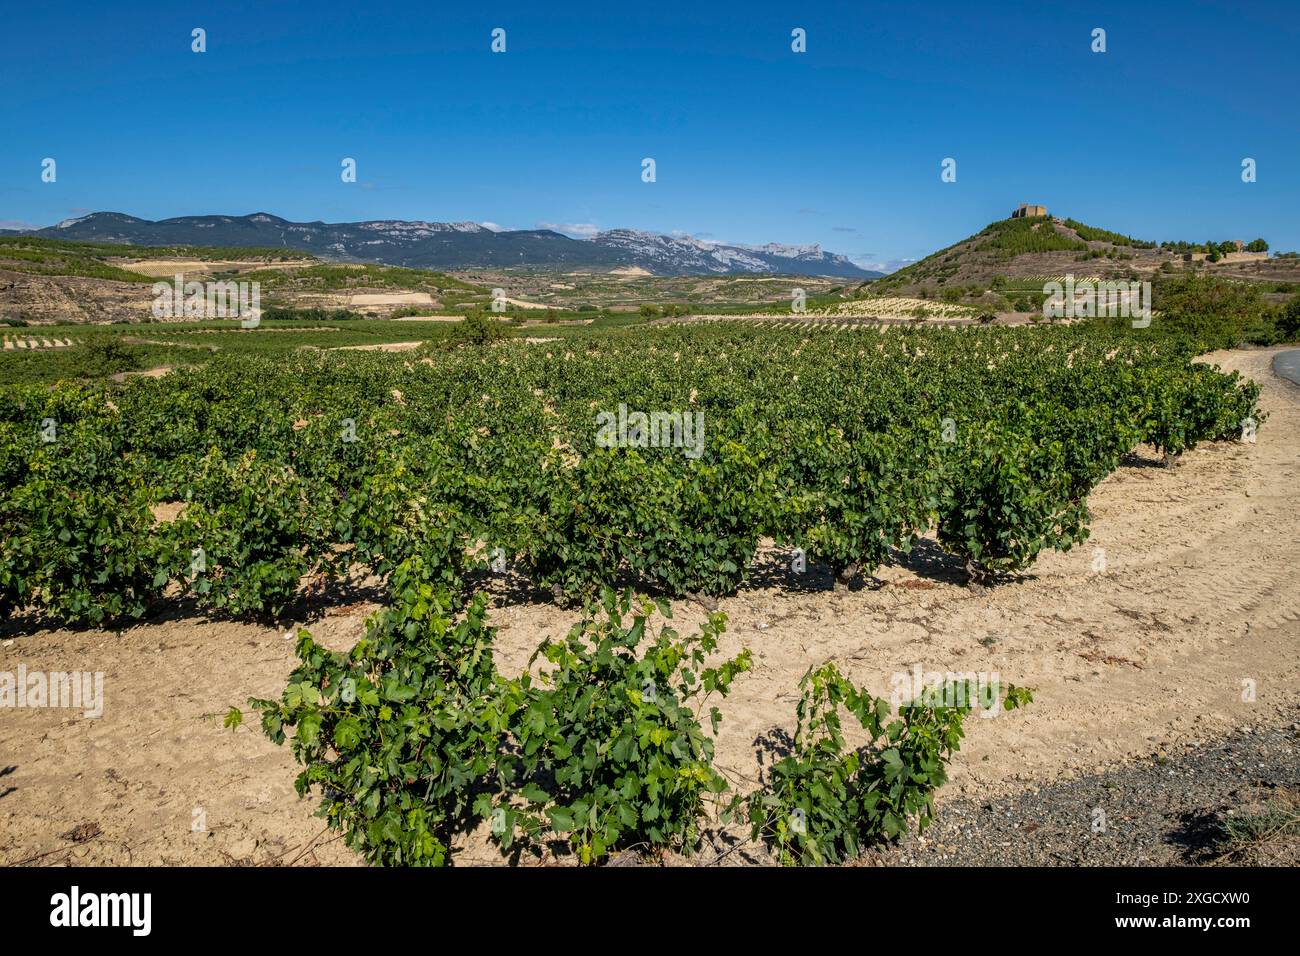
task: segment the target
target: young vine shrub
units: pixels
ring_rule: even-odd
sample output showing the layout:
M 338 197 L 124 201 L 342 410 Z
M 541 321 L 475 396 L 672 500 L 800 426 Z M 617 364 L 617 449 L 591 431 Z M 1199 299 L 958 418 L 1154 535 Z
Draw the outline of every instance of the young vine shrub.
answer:
M 183 515 L 167 527 L 167 537 L 174 547 L 173 576 L 184 581 L 202 605 L 223 609 L 235 616 L 279 616 L 297 596 L 301 579 L 310 572 L 330 567 L 332 522 L 327 489 L 298 477 L 291 468 L 274 462 L 264 462 L 252 451 L 231 462 L 215 451 L 205 457 L 187 489 L 189 500 Z
M 967 429 L 964 440 L 953 450 L 939 512 L 938 541 L 948 552 L 963 560 L 973 581 L 987 581 L 1028 568 L 1044 548 L 1066 550 L 1088 537 L 1086 502 L 1073 498 L 1074 485 L 1066 467 L 1066 456 L 1059 442 L 1038 443 L 1033 436 L 1024 432 L 985 426 Z
M 430 583 L 443 590 L 458 608 L 463 602 L 467 589 L 465 578 L 470 537 L 476 525 L 462 513 L 462 506 L 448 492 L 457 485 L 459 472 L 426 446 L 418 464 L 409 452 L 381 452 L 362 478 L 335 503 L 332 531 L 335 541 L 348 546 L 337 553 L 334 571 L 343 574 L 352 561 L 366 565 L 376 574 L 387 576 L 407 560 L 418 559 Z
M 139 488 L 144 483 L 133 480 L 124 460 L 124 450 L 114 417 L 102 413 L 97 416 L 83 415 L 70 423 L 48 416 L 40 421 L 49 425 L 48 437 L 28 445 L 24 479 L 44 480 L 70 489 L 128 493 Z M 30 426 L 29 439 L 38 435 L 37 425 Z
M 735 797 L 724 817 L 748 820 L 752 839 L 761 839 L 784 865 L 825 865 L 853 859 L 869 844 L 901 838 L 914 819 L 922 832 L 934 816 L 933 792 L 947 781 L 946 765 L 963 737 L 963 719 L 970 711 L 976 694 L 969 682 L 950 683 L 900 707 L 898 716 L 892 720 L 890 703 L 855 687 L 830 663 L 809 670 L 802 679 L 793 750 L 771 767 L 765 786 L 744 797 Z M 855 718 L 868 737 L 867 745 L 847 750 L 841 719 L 841 707 Z M 999 703 L 1008 711 L 1032 701 L 1031 691 L 1009 684 Z
M 595 449 L 580 459 L 565 450 L 547 448 L 541 457 L 542 469 L 534 472 L 538 486 L 519 501 L 517 515 L 504 537 L 513 542 L 514 552 L 534 584 L 568 605 L 593 598 L 604 587 L 614 586 L 627 546 L 627 515 L 640 491 L 651 478 L 651 465 L 643 458 L 615 450 Z
M 1131 416 L 1121 409 L 1104 405 L 1067 408 L 1055 405 L 1044 405 L 1028 414 L 1027 428 L 1040 442 L 1060 449 L 1062 456 L 1062 472 L 1067 484 L 1066 493 L 1071 501 L 1082 502 L 1098 483 L 1117 468 L 1122 458 L 1138 441 L 1141 431 Z
M 1144 440 L 1156 447 L 1168 466 L 1179 456 L 1203 441 L 1239 438 L 1246 418 L 1253 418 L 1257 425 L 1263 417 L 1257 406 L 1259 387 L 1254 383 L 1240 383 L 1236 373 L 1230 376 L 1204 365 L 1191 364 L 1183 367 L 1157 367 L 1149 372 L 1146 384 L 1151 401 L 1144 429 Z
M 16 422 L 0 420 L 0 491 L 7 493 L 24 481 L 29 471 L 29 461 L 35 453 L 40 440 L 37 428 Z
M 97 426 L 104 425 L 112 416 L 105 406 L 105 393 L 101 386 L 63 380 L 51 386 L 41 385 L 12 385 L 0 390 L 0 421 L 22 425 L 25 432 L 33 434 L 46 418 L 57 422 L 62 431 L 84 421 Z
M 415 557 L 401 564 L 392 574 L 393 605 L 369 619 L 366 635 L 345 657 L 318 646 L 304 629 L 298 636 L 299 665 L 278 701 L 250 699 L 249 706 L 260 712 L 263 732 L 278 745 L 291 733 L 294 757 L 304 767 L 295 781 L 300 796 L 318 787 L 323 798 L 319 814 L 370 862 L 377 865 L 434 866 L 450 863 L 449 846 L 454 835 L 475 825 L 472 805 L 475 794 L 499 787 L 496 768 L 514 705 L 496 671 L 492 654 L 493 629 L 486 624 L 486 600 L 480 595 L 456 620 L 449 595 L 429 583 L 429 571 Z
M 706 433 L 704 453 L 698 460 L 685 457 L 679 449 L 627 450 L 628 455 L 647 455 L 650 467 L 642 485 L 638 486 L 626 515 L 625 559 L 634 574 L 673 595 L 723 595 L 733 593 L 747 579 L 763 528 L 770 523 L 775 474 L 760 445 L 757 433 L 743 439 L 739 422 L 717 426 L 718 435 Z
M 18 607 L 30 604 L 65 623 L 81 625 L 116 624 L 143 616 L 166 582 L 166 574 L 159 575 L 158 544 L 151 533 L 152 517 L 144 494 L 117 494 L 90 488 L 74 488 L 43 478 L 32 478 L 0 501 L 0 601 L 6 614 Z
M 859 572 L 871 574 L 888 559 L 892 548 L 908 553 L 917 535 L 928 529 L 937 508 L 939 423 L 922 421 L 909 428 L 899 427 L 849 438 L 838 429 L 822 430 L 791 449 L 793 459 L 817 463 L 805 479 L 807 485 L 793 488 L 786 497 L 789 518 L 783 523 L 791 544 L 803 547 L 810 559 L 829 564 L 839 584 L 848 584 Z
M 197 468 L 204 454 L 221 437 L 208 424 L 210 408 L 196 390 L 178 390 L 175 382 L 141 378 L 114 392 L 113 401 L 118 407 L 117 426 L 126 455 L 124 463 L 140 481 L 155 486 L 160 500 L 177 500 L 183 497 L 185 481 Z M 196 374 L 177 370 L 176 375 Z
M 725 626 L 725 615 L 713 613 L 697 634 L 687 637 L 664 625 L 656 634 L 646 628 L 652 604 L 633 610 L 631 594 L 606 591 L 600 605 L 592 605 L 563 641 L 545 641 L 535 654 L 554 666 L 534 685 L 527 674 L 512 683 L 519 704 L 509 724 L 514 741 L 508 789 L 493 800 L 480 799 L 480 814 L 493 816 L 493 833 L 505 852 L 518 837 L 530 845 L 562 837 L 583 865 L 597 862 L 616 850 L 636 846 L 688 852 L 698 845 L 706 796 L 724 793 L 728 784 L 712 766 L 713 742 L 700 725 L 700 713 L 712 694 L 727 695 L 735 676 L 748 670 L 752 661 L 747 650 L 713 667 L 704 666 Z M 722 716 L 715 705 L 707 713 L 714 734 Z
M 350 408 L 358 400 L 342 398 L 329 412 L 304 410 L 297 413 L 300 417 L 293 420 L 276 451 L 276 458 L 284 458 L 302 478 L 320 482 L 342 492 L 350 491 L 358 487 L 379 463 L 398 450 L 412 452 L 416 443 L 409 440 L 404 441 L 395 417 L 381 406 L 376 409 L 365 405 L 366 415 L 354 411 L 354 418 L 336 411 L 339 407 Z
M 1258 405 L 1261 388 L 1258 383 L 1242 379 L 1235 370 L 1230 376 L 1231 388 L 1221 386 L 1221 396 L 1219 404 L 1219 414 L 1209 437 L 1215 441 L 1240 440 L 1248 421 L 1257 429 L 1269 417 Z
M 149 492 L 126 479 L 114 418 L 97 389 L 64 383 L 51 389 L 16 389 L 0 406 L 0 477 L 4 481 L 0 502 L 0 616 L 26 605 L 72 625 L 117 624 L 142 617 L 167 581 L 165 574 L 157 581 L 161 549 L 150 533 Z

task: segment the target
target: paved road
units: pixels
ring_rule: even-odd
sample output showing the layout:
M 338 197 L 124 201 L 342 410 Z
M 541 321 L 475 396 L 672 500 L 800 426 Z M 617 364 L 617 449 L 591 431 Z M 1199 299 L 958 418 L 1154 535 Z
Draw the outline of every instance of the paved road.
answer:
M 1278 353 L 1273 359 L 1273 369 L 1279 375 L 1295 383 L 1300 385 L 1300 349 Z

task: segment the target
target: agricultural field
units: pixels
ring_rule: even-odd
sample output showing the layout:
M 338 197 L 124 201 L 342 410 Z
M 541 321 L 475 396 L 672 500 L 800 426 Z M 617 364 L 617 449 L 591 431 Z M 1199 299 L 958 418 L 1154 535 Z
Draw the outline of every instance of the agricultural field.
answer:
M 451 273 L 370 263 L 327 261 L 295 250 L 185 246 L 140 246 L 19 236 L 0 238 L 0 323 L 27 325 L 98 324 L 104 321 L 150 323 L 151 284 L 181 275 L 184 281 L 258 283 L 264 307 L 284 310 L 345 311 L 362 318 L 457 317 L 490 308 L 495 288 L 503 291 L 503 304 L 494 315 L 530 322 L 566 320 L 624 324 L 646 310 L 646 320 L 668 312 L 683 315 L 699 312 L 741 314 L 788 310 L 794 288 L 802 289 L 813 303 L 836 301 L 855 292 L 862 283 L 816 276 L 655 276 L 638 269 L 571 272 L 535 269 L 469 269 Z
M 830 317 L 846 317 L 861 316 L 896 319 L 938 320 L 974 319 L 979 317 L 981 311 L 976 307 L 947 302 L 901 296 L 880 295 L 826 306 L 816 310 L 815 314 Z
M 453 323 L 361 320 L 98 327 L 55 354 L 6 355 L 0 367 L 0 669 L 52 670 L 74 658 L 104 681 L 99 720 L 71 720 L 48 708 L 18 711 L 0 727 L 0 747 L 20 754 L 0 816 L 6 864 L 53 855 L 80 863 L 861 863 L 941 853 L 920 836 L 964 800 L 1012 795 L 1258 722 L 1262 729 L 1295 721 L 1297 594 L 1285 577 L 1295 549 L 1296 394 L 1268 370 L 1269 351 L 1202 354 L 1213 344 L 1189 327 L 1095 322 L 1060 327 L 810 328 L 749 322 L 530 329 L 483 319 Z M 1221 681 L 1227 658 L 1261 679 L 1258 706 Z M 72 361 L 79 349 L 101 368 L 34 364 Z M 124 358 L 159 375 L 114 374 Z M 93 839 L 59 836 L 92 822 Z
M 264 320 L 257 329 L 242 329 L 237 322 L 219 320 L 135 325 L 54 325 L 0 329 L 0 383 L 50 383 L 64 379 L 96 378 L 110 375 L 120 377 L 201 365 L 216 355 L 240 354 L 288 357 L 298 352 L 363 347 L 381 349 L 404 343 L 446 338 L 457 333 L 447 322 L 416 319 L 396 321 L 355 318 L 319 310 L 284 313 L 300 317 Z M 506 321 L 493 322 L 505 335 Z
M 575 312 L 635 312 L 642 306 L 676 305 L 692 313 L 743 312 L 789 309 L 793 289 L 802 288 L 810 299 L 837 295 L 861 285 L 856 281 L 813 276 L 756 276 L 742 275 L 654 276 L 642 270 L 565 272 L 514 269 L 493 271 L 469 270 L 457 275 L 480 286 L 505 288 L 510 295 L 558 309 Z

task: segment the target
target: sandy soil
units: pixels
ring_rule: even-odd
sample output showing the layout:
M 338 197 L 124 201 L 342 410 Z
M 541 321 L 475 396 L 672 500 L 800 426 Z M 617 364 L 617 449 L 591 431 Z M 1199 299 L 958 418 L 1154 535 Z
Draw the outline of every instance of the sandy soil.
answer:
M 169 365 L 163 365 L 145 370 L 137 371 L 130 371 L 112 374 L 109 378 L 114 381 L 121 382 L 133 377 L 148 378 L 160 378 L 165 376 L 174 370 L 175 366 Z
M 419 347 L 424 341 L 405 341 L 401 342 L 395 342 L 363 345 L 345 346 L 336 347 L 328 350 L 333 351 L 355 350 L 360 351 L 373 351 L 396 352 L 411 350 Z
M 1270 371 L 1271 349 L 1209 356 L 1264 383 L 1263 404 L 1270 415 L 1255 443 L 1200 446 L 1173 469 L 1159 468 L 1149 450 L 1106 480 L 1093 494 L 1093 539 L 1072 553 L 1048 555 L 1023 582 L 973 594 L 934 550 L 922 545 L 910 566 L 882 569 L 880 581 L 856 591 L 833 592 L 828 577 L 788 574 L 783 555 L 765 555 L 752 586 L 720 603 L 730 620 L 723 651 L 751 647 L 756 665 L 721 705 L 724 716 L 717 744 L 717 764 L 738 788 L 749 789 L 759 776 L 758 742 L 793 726 L 797 683 L 807 666 L 832 658 L 854 679 L 887 696 L 898 672 L 997 672 L 1001 679 L 1037 689 L 1029 709 L 973 720 L 941 801 L 1011 795 L 1110 767 L 1134 757 L 1221 737 L 1243 726 L 1269 726 L 1296 720 L 1300 686 L 1300 390 Z M 278 696 L 294 663 L 291 644 L 278 629 L 186 616 L 180 611 L 122 633 L 13 630 L 0 644 L 0 669 L 103 671 L 106 706 L 99 720 L 56 709 L 15 709 L 0 716 L 0 863 L 225 863 L 351 863 L 357 860 L 292 791 L 296 768 L 287 749 L 270 745 L 252 720 L 233 733 L 221 727 L 221 714 L 250 696 Z M 519 670 L 543 635 L 563 633 L 575 613 L 517 598 L 503 578 L 497 595 L 498 663 L 506 673 Z M 342 650 L 361 634 L 374 594 L 363 591 L 308 623 L 319 640 Z M 460 856 L 461 863 L 498 860 L 476 837 Z M 704 610 L 688 602 L 676 605 L 678 629 L 698 623 Z M 77 843 L 71 830 L 84 822 L 98 825 L 99 834 Z
M 356 306 L 424 305 L 433 305 L 433 298 L 429 293 L 421 292 L 407 292 L 405 293 L 375 293 L 353 294 L 350 298 L 350 305 Z
M 538 303 L 523 300 L 509 297 L 505 297 L 504 301 L 509 304 L 523 309 L 542 310 L 556 308 L 557 306 Z
M 266 269 L 291 270 L 304 268 L 315 264 L 315 260 L 308 259 L 268 262 L 253 260 L 200 260 L 161 259 L 136 261 L 126 260 L 112 260 L 113 264 L 125 269 L 155 278 L 171 278 L 178 274 L 198 274 L 209 275 L 218 272 L 235 272 L 258 271 Z

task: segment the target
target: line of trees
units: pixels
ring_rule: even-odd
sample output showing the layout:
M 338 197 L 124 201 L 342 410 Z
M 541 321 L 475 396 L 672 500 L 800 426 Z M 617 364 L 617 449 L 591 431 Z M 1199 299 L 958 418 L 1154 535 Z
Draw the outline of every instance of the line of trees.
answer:
M 1236 240 L 1230 240 L 1221 242 L 1209 241 L 1202 243 L 1192 243 L 1181 241 L 1168 241 L 1160 243 L 1163 250 L 1188 255 L 1195 253 L 1204 253 L 1210 261 L 1215 262 L 1230 253 L 1239 251 L 1256 252 L 1268 252 L 1269 244 L 1262 238 L 1258 238 L 1244 244 L 1239 250 Z

